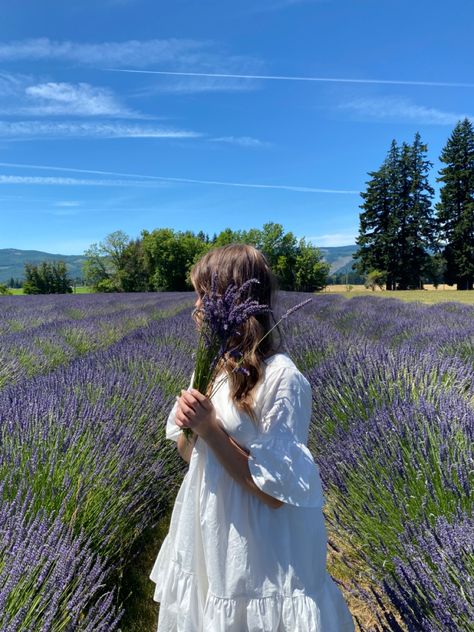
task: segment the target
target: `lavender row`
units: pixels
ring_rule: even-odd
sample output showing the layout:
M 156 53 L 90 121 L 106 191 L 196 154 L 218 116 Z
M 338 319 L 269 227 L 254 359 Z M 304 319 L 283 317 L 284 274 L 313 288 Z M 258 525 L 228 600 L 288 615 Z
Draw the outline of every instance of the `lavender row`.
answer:
M 114 605 L 114 590 L 105 591 L 103 581 L 106 574 L 104 561 L 93 552 L 90 542 L 82 533 L 74 535 L 60 511 L 55 517 L 42 510 L 35 513 L 30 509 L 34 493 L 28 489 L 23 499 L 20 490 L 11 501 L 3 499 L 0 504 L 0 629 L 5 632 L 47 631 L 51 630 L 69 632 L 106 632 L 115 629 L 123 613 Z M 0 494 L 3 494 L 3 484 L 0 484 Z
M 26 615 L 39 600 L 49 604 L 50 585 L 36 582 L 39 565 L 29 566 L 26 550 L 19 555 L 23 573 L 12 575 L 9 591 L 17 597 L 5 601 L 4 621 L 18 621 L 0 628 L 7 630 L 115 630 L 120 617 L 109 590 L 98 604 L 93 575 L 86 563 L 75 566 L 72 573 L 65 573 L 69 552 L 83 546 L 77 538 L 88 538 L 83 547 L 101 558 L 101 585 L 112 582 L 128 559 L 134 542 L 144 529 L 158 521 L 177 485 L 183 469 L 175 451 L 164 438 L 164 421 L 179 387 L 187 385 L 192 368 L 193 331 L 189 327 L 189 309 L 175 316 L 153 321 L 128 335 L 105 350 L 80 357 L 48 374 L 31 378 L 24 377 L 0 390 L 0 478 L 1 484 L 0 507 L 6 507 L 15 500 L 28 508 L 28 519 L 33 520 L 42 515 L 45 521 L 56 519 L 58 550 L 62 552 L 54 582 L 54 593 L 57 597 L 52 620 L 47 609 L 38 611 L 38 621 L 28 627 Z M 7 529 L 7 542 L 0 556 L 1 561 L 15 555 L 12 541 Z M 79 599 L 82 594 L 79 624 L 69 611 L 69 602 Z M 71 529 L 70 535 L 62 537 L 60 524 Z M 102 629 L 98 623 L 103 620 L 107 622 Z
M 0 348 L 0 388 L 6 384 L 15 382 L 25 376 L 41 375 L 59 366 L 68 364 L 75 358 L 106 348 L 129 333 L 155 320 L 170 316 L 190 304 L 189 293 L 174 294 L 170 296 L 144 293 L 139 296 L 100 295 L 95 303 L 92 295 L 45 297 L 0 297 L 0 332 L 3 326 Z M 37 311 L 35 305 L 35 299 L 39 304 Z M 17 300 L 22 302 L 20 306 L 15 304 Z
M 313 388 L 313 419 L 309 443 L 318 460 L 326 493 L 331 500 L 328 520 L 339 541 L 349 543 L 351 555 L 344 558 L 356 592 L 366 597 L 370 609 L 378 600 L 378 630 L 467 630 L 474 617 L 473 579 L 474 541 L 465 535 L 472 532 L 474 466 L 474 358 L 471 350 L 474 310 L 452 303 L 431 308 L 376 298 L 352 299 L 317 297 L 311 310 L 297 316 L 287 330 L 294 357 L 306 371 Z M 360 587 L 361 580 L 373 585 L 372 596 Z M 380 615 L 388 599 L 392 607 Z

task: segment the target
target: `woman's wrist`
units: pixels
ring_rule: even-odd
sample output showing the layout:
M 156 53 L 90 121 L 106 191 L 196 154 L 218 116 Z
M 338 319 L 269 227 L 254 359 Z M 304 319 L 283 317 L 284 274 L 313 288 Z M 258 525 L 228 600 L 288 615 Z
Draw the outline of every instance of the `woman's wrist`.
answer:
M 219 430 L 219 425 L 215 416 L 209 419 L 207 423 L 200 424 L 199 429 L 193 429 L 194 432 L 206 442 Z

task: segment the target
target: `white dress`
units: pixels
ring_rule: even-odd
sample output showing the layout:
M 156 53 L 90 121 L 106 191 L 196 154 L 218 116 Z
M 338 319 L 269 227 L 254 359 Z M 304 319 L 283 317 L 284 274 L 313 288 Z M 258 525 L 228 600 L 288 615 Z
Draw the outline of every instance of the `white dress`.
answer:
M 341 591 L 326 570 L 327 535 L 322 509 L 324 498 L 318 469 L 306 444 L 311 413 L 311 386 L 286 353 L 277 353 L 266 360 L 264 379 L 256 387 L 255 396 L 258 427 L 246 413 L 237 409 L 230 398 L 226 376 L 212 399 L 220 423 L 237 442 L 249 450 L 249 468 L 254 482 L 262 490 L 285 503 L 278 508 L 271 508 L 241 486 L 231 477 L 204 440 L 198 438 L 194 447 L 188 469 L 176 498 L 168 534 L 163 542 L 149 577 L 156 583 L 154 600 L 161 603 L 157 632 L 348 632 L 354 630 L 353 620 Z M 166 437 L 176 441 L 181 429 L 174 423 L 176 402 L 167 419 Z

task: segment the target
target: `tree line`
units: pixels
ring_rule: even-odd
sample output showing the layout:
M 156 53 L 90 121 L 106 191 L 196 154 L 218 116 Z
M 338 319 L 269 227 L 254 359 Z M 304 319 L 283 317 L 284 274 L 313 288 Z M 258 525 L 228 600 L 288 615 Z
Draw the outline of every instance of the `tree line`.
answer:
M 58 261 L 44 261 L 38 264 L 25 263 L 25 280 L 23 284 L 23 294 L 56 294 L 73 293 L 72 280 L 69 278 L 66 263 L 60 260 Z
M 434 190 L 427 177 L 433 164 L 427 159 L 427 145 L 422 142 L 420 134 L 416 133 L 412 144 L 403 142 L 401 146 L 393 139 L 386 157 L 378 170 L 370 172 L 366 190 L 362 194 L 359 234 L 356 240 L 359 249 L 352 256 L 358 260 L 351 267 L 360 274 L 365 274 L 369 282 L 385 286 L 387 290 L 423 289 L 423 282 L 456 284 L 458 290 L 472 290 L 474 281 L 474 129 L 470 120 L 466 118 L 458 122 L 441 153 L 440 160 L 443 164 L 436 181 L 442 183 L 439 200 L 433 207 Z
M 433 206 L 434 189 L 429 182 L 429 174 L 433 164 L 427 157 L 427 147 L 417 132 L 412 144 L 393 140 L 386 157 L 379 169 L 367 173 L 371 177 L 362 196 L 359 233 L 351 272 L 329 277 L 329 263 L 324 262 L 321 251 L 303 238 L 298 240 L 291 232 L 285 232 L 280 224 L 269 222 L 260 229 L 238 230 L 226 229 L 211 237 L 203 232 L 178 231 L 168 228 L 159 228 L 152 231 L 143 230 L 139 238 L 131 239 L 122 231 L 114 231 L 101 242 L 92 244 L 84 253 L 86 258 L 83 267 L 84 280 L 94 291 L 107 292 L 168 291 L 190 290 L 189 269 L 210 248 L 237 242 L 252 244 L 264 253 L 277 277 L 280 289 L 302 291 L 319 291 L 330 282 L 356 283 L 363 278 L 369 287 L 384 286 L 388 290 L 422 289 L 424 283 L 456 285 L 458 290 L 471 290 L 474 284 L 474 129 L 470 119 L 466 118 L 456 125 L 440 156 L 442 165 L 436 181 L 442 183 L 439 201 Z M 25 265 L 25 280 L 23 286 L 25 293 L 72 293 L 72 283 L 64 263 L 59 261 Z
M 114 231 L 101 242 L 92 244 L 84 253 L 86 257 L 83 267 L 85 281 L 96 291 L 109 292 L 184 291 L 193 289 L 188 275 L 191 267 L 209 249 L 231 243 L 242 243 L 251 244 L 263 252 L 277 278 L 280 289 L 302 291 L 316 291 L 326 287 L 330 266 L 323 259 L 321 251 L 303 238 L 297 239 L 292 232 L 285 232 L 281 224 L 269 222 L 260 229 L 234 230 L 227 228 L 211 237 L 203 232 L 177 231 L 170 228 L 159 228 L 152 231 L 143 230 L 139 238 L 131 239 L 122 231 Z

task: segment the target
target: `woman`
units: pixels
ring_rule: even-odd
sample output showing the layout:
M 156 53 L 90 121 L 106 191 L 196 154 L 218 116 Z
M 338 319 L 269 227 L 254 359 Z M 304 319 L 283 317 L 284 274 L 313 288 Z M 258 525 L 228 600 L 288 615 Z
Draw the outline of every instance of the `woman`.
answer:
M 176 441 L 180 453 L 190 466 L 177 495 L 168 532 L 149 576 L 156 584 L 154 599 L 160 603 L 158 632 L 348 632 L 354 630 L 352 618 L 340 590 L 326 570 L 327 536 L 322 508 L 324 500 L 318 469 L 306 445 L 312 400 L 310 384 L 275 339 L 276 327 L 270 334 L 272 312 L 263 312 L 250 317 L 240 328 L 238 338 L 230 341 L 229 349 L 236 347 L 243 354 L 245 371 L 236 371 L 235 354 L 226 356 L 215 379 L 212 399 L 192 388 L 181 392 L 167 420 L 166 437 Z M 202 297 L 211 291 L 212 272 L 218 270 L 218 291 L 222 294 L 230 283 L 240 286 L 249 279 L 257 278 L 260 282 L 251 284 L 247 296 L 271 307 L 276 287 L 275 279 L 263 254 L 255 248 L 242 244 L 230 244 L 207 252 L 191 269 L 191 280 L 198 296 L 195 311 L 197 323 Z M 193 429 L 193 440 L 187 440 L 182 431 L 185 427 Z

